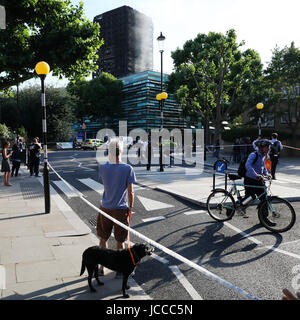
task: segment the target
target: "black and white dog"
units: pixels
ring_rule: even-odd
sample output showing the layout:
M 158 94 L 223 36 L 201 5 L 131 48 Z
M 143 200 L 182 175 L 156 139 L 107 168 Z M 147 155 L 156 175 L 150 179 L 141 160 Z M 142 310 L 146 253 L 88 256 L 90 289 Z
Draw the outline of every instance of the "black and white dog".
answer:
M 91 291 L 94 292 L 96 291 L 92 285 L 91 281 L 94 274 L 96 280 L 99 285 L 105 284 L 99 280 L 98 275 L 98 264 L 99 264 L 111 270 L 119 272 L 123 274 L 123 278 L 122 287 L 123 297 L 127 298 L 130 296 L 124 291 L 129 288 L 127 285 L 127 281 L 129 276 L 133 271 L 135 269 L 136 265 L 144 256 L 149 255 L 154 251 L 154 248 L 148 244 L 144 243 L 136 244 L 131 248 L 131 250 L 135 264 L 134 265 L 132 258 L 128 249 L 118 251 L 109 249 L 104 249 L 97 246 L 93 246 L 88 248 L 83 252 L 82 259 L 82 265 L 80 275 L 84 273 L 86 267 L 88 271 L 88 283 Z

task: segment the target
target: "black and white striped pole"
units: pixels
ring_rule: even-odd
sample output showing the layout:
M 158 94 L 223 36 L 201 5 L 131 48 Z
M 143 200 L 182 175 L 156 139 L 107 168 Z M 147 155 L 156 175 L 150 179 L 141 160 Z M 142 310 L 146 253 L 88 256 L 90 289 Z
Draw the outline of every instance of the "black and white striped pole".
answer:
M 258 126 L 258 135 L 261 136 L 261 127 L 262 121 L 261 116 L 261 112 L 264 107 L 263 103 L 258 103 L 256 106 L 256 107 L 259 111 L 259 115 Z
M 43 175 L 44 193 L 45 209 L 45 213 L 50 213 L 50 192 L 49 171 L 48 167 L 47 144 L 47 134 L 46 111 L 46 105 L 45 90 L 44 81 L 46 77 L 50 70 L 50 69 L 49 65 L 45 62 L 43 61 L 36 64 L 35 70 L 41 80 L 41 102 L 43 110 L 42 126 L 43 134 L 43 140 L 44 146 L 43 144 L 44 152 L 44 164 Z

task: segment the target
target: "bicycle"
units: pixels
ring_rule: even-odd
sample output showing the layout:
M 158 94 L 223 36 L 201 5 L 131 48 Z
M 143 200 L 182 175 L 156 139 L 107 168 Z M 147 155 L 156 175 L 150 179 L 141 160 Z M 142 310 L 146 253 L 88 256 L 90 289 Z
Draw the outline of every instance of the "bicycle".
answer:
M 263 199 L 261 203 L 258 204 L 258 215 L 260 223 L 267 229 L 275 233 L 280 233 L 285 232 L 291 229 L 295 223 L 296 217 L 295 211 L 289 201 L 280 197 L 271 195 L 270 190 L 272 179 L 264 177 L 264 186 L 254 186 L 257 188 L 263 188 L 264 192 L 256 198 L 251 198 L 248 203 L 242 205 L 242 198 L 240 190 L 236 187 L 241 186 L 243 187 L 248 186 L 241 183 L 237 183 L 234 181 L 242 178 L 239 175 L 229 174 L 228 177 L 233 183 L 230 191 L 218 188 L 213 190 L 207 199 L 207 209 L 210 216 L 217 221 L 222 222 L 232 219 L 236 211 L 239 211 L 241 215 L 244 215 L 247 208 L 258 200 Z M 235 194 L 237 197 L 237 202 L 234 198 Z

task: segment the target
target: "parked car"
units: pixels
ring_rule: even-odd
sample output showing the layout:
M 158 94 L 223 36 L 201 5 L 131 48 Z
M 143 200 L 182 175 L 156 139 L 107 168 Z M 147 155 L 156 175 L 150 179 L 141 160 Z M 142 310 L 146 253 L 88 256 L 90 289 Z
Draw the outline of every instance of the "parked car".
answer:
M 103 144 L 103 141 L 102 141 L 98 139 L 88 139 L 83 142 L 82 141 L 81 148 L 84 150 L 91 149 L 95 150 Z

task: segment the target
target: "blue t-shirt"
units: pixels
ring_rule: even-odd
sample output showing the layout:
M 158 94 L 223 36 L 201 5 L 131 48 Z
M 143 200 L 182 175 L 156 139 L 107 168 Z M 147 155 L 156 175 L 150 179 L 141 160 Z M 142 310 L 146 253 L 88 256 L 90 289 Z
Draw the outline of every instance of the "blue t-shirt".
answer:
M 100 183 L 104 185 L 104 191 L 102 199 L 102 204 L 103 208 L 108 209 L 128 209 L 128 202 L 127 185 L 136 182 L 136 178 L 133 169 L 130 165 L 123 163 L 110 163 L 108 162 L 104 164 L 100 164 L 98 168 L 99 178 Z

